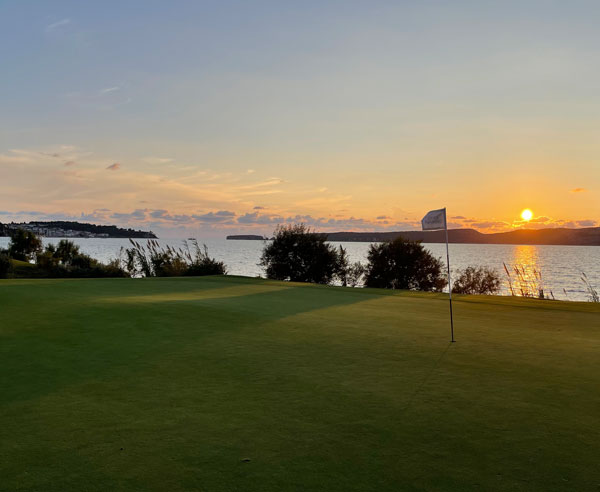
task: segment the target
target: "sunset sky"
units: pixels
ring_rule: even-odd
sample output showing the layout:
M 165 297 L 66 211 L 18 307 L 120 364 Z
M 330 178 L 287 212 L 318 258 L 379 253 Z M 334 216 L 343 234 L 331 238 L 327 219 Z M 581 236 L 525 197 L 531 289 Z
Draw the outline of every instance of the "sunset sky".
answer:
M 319 230 L 414 230 L 429 209 L 447 207 L 452 227 L 473 227 L 483 232 L 502 231 L 524 226 L 519 216 L 525 207 L 534 211 L 528 227 L 580 227 L 600 225 L 600 187 L 600 3 L 595 1 L 313 2 L 143 1 L 116 2 L 6 1 L 0 2 L 0 221 L 72 219 L 154 230 L 164 236 L 194 235 L 212 237 L 239 232 L 270 233 L 277 223 L 305 222 Z

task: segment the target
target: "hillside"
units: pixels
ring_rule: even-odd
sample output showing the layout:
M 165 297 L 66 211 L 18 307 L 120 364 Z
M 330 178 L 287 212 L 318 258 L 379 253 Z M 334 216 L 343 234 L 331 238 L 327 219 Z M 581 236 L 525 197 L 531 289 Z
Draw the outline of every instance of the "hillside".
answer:
M 454 243 L 495 244 L 561 245 L 600 245 L 600 227 L 575 229 L 561 228 L 530 230 L 524 229 L 501 233 L 484 234 L 472 229 L 452 229 L 448 230 L 449 242 Z M 413 240 L 418 240 L 428 243 L 445 243 L 445 231 L 398 231 L 396 232 L 344 232 L 328 233 L 327 236 L 330 241 L 376 242 L 392 240 L 400 236 Z
M 152 231 L 146 231 L 120 228 L 113 225 L 100 225 L 70 221 L 32 221 L 27 223 L 12 223 L 4 224 L 0 223 L 0 236 L 9 236 L 11 232 L 17 229 L 24 229 L 29 230 L 43 237 L 61 237 L 116 238 L 158 238 Z

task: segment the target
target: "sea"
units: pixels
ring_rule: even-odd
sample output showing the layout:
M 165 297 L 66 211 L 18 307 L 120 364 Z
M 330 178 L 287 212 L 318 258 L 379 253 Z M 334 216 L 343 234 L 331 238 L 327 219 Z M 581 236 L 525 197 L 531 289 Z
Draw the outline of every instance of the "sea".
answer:
M 502 281 L 501 295 L 511 295 L 509 278 L 504 269 L 505 264 L 511 274 L 514 293 L 518 295 L 520 289 L 516 288 L 514 267 L 524 270 L 525 276 L 533 278 L 535 269 L 541 276 L 541 282 L 538 280 L 546 295 L 562 300 L 581 301 L 589 301 L 589 291 L 582 278 L 585 274 L 590 284 L 600 293 L 600 246 L 510 245 L 478 244 L 449 244 L 451 270 L 453 274 L 469 266 L 484 266 L 495 269 L 499 274 Z M 259 265 L 261 253 L 265 243 L 258 240 L 198 239 L 198 243 L 206 245 L 210 256 L 226 264 L 228 274 L 255 277 L 264 276 L 264 271 Z M 106 262 L 119 257 L 121 249 L 130 247 L 129 240 L 110 238 L 72 238 L 74 242 L 80 246 L 81 251 L 101 261 Z M 344 246 L 351 261 L 366 262 L 370 244 L 358 242 L 331 242 L 335 247 Z M 446 244 L 424 244 L 425 248 L 446 263 Z M 157 239 L 158 243 L 163 246 L 181 247 L 185 239 Z M 10 238 L 0 237 L 0 248 L 6 248 Z M 57 243 L 61 238 L 43 238 L 44 244 Z M 147 240 L 137 240 L 142 243 Z

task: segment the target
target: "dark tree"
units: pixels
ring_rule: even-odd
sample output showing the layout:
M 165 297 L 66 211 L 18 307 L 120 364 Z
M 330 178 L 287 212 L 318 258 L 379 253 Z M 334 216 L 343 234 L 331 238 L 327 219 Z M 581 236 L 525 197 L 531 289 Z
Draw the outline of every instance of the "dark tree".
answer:
M 71 241 L 65 239 L 61 239 L 55 248 L 54 257 L 58 259 L 62 264 L 67 265 L 71 265 L 76 259 L 80 254 L 80 250 L 78 245 Z
M 487 267 L 476 267 L 470 266 L 459 272 L 458 278 L 453 283 L 452 288 L 453 292 L 460 294 L 477 294 L 492 295 L 497 293 L 500 288 L 500 280 L 498 272 Z
M 36 236 L 33 232 L 22 229 L 17 229 L 11 236 L 8 250 L 9 256 L 17 260 L 28 261 L 35 259 L 42 251 L 42 242 L 40 238 Z
M 348 257 L 346 249 L 340 245 L 338 250 L 337 269 L 335 276 L 341 285 L 344 286 L 356 287 L 361 284 L 365 271 L 365 266 L 359 262 L 351 263 Z
M 331 283 L 339 271 L 339 256 L 335 247 L 326 242 L 326 235 L 315 233 L 303 224 L 280 226 L 275 230 L 273 240 L 264 247 L 260 264 L 265 269 L 267 278 L 279 280 L 284 280 L 325 284 Z
M 419 242 L 407 240 L 401 237 L 393 241 L 371 245 L 369 250 L 365 278 L 365 286 L 372 287 L 394 289 L 404 289 L 428 291 L 441 291 L 448 282 L 442 272 L 443 263 L 431 255 Z
M 7 278 L 8 275 L 11 269 L 11 267 L 10 258 L 5 253 L 1 252 L 0 253 L 0 278 Z

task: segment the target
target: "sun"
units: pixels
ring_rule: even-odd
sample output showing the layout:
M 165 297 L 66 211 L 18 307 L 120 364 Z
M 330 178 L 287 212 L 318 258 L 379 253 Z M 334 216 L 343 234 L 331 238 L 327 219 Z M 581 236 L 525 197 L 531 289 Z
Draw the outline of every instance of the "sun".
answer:
M 529 221 L 533 218 L 533 212 L 529 209 L 524 209 L 521 213 L 521 217 L 524 221 L 528 222 Z

